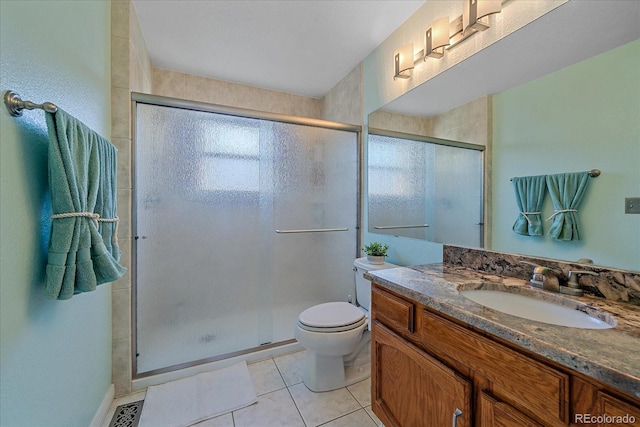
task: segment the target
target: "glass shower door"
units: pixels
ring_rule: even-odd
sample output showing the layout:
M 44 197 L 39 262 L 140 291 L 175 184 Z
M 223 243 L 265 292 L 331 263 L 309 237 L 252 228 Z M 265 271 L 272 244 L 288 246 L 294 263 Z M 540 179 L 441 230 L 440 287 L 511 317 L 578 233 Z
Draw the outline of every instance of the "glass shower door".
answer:
M 262 294 L 266 292 L 261 276 L 260 224 L 256 219 L 260 211 L 260 134 L 258 125 L 252 120 L 160 106 L 137 104 L 137 117 L 135 195 L 136 261 L 137 373 L 145 372 L 258 346 L 270 337 L 264 338 Z
M 346 300 L 353 293 L 352 262 L 357 243 L 358 133 L 138 103 L 136 114 L 135 206 L 136 262 L 136 374 L 208 359 L 292 339 L 297 314 L 307 306 L 336 299 Z M 349 228 L 342 232 L 279 233 L 275 230 L 331 228 Z
M 316 304 L 331 301 L 347 301 L 350 295 L 355 300 L 353 270 L 354 256 L 357 252 L 357 226 L 358 152 L 357 133 L 306 126 L 280 123 L 273 123 L 273 190 L 274 200 L 273 211 L 271 277 L 273 285 L 273 338 L 275 342 L 291 339 L 298 314 L 304 309 Z

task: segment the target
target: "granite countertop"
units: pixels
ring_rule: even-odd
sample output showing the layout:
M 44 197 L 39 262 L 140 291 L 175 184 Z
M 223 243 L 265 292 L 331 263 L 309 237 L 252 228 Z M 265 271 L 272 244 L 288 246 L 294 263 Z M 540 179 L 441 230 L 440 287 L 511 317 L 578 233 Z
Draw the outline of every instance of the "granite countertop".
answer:
M 419 266 L 393 268 L 374 271 L 365 274 L 366 278 L 387 289 L 470 325 L 556 362 L 560 364 L 640 398 L 640 306 L 589 296 L 576 297 L 561 295 L 569 299 L 594 307 L 617 321 L 617 327 L 610 329 L 582 329 L 553 325 L 512 316 L 480 305 L 459 294 L 459 289 L 480 288 L 484 286 L 506 286 L 516 293 L 522 289 L 531 289 L 527 280 L 494 275 L 453 265 L 439 263 Z M 560 294 L 538 290 L 555 298 Z

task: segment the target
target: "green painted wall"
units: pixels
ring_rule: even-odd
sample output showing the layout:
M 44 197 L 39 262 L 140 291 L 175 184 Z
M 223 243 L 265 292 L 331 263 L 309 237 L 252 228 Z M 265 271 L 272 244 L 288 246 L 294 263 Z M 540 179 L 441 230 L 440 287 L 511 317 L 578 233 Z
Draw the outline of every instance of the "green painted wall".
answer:
M 493 248 L 502 251 L 521 253 L 568 260 L 591 258 L 598 264 L 636 270 L 640 270 L 640 215 L 624 214 L 624 197 L 640 197 L 640 39 L 621 47 L 494 96 L 493 217 Z M 593 168 L 602 169 L 602 176 L 590 180 L 589 187 L 578 214 L 582 223 L 583 241 L 561 242 L 548 238 L 518 236 L 511 228 L 518 214 L 510 178 L 514 176 L 538 175 L 588 170 Z M 554 212 L 548 194 L 543 211 L 546 219 Z M 545 232 L 549 230 L 550 222 L 545 222 Z
M 96 292 L 79 295 L 67 301 L 51 301 L 43 298 L 43 282 L 50 212 L 48 203 L 46 126 L 43 111 L 27 111 L 22 118 L 11 118 L 3 104 L 0 110 L 0 423 L 3 427 L 89 426 L 111 383 L 111 306 L 110 285 L 101 285 Z M 106 137 L 110 137 L 110 3 L 106 1 L 2 1 L 0 5 L 0 91 L 10 89 L 35 102 L 52 101 Z

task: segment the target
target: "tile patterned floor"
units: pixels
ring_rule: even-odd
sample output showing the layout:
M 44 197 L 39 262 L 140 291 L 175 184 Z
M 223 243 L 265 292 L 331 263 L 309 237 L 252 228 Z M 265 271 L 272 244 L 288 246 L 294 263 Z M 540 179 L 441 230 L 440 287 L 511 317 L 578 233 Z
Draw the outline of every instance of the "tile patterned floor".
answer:
M 370 379 L 352 385 L 342 389 L 321 393 L 314 393 L 307 389 L 302 382 L 302 363 L 305 351 L 302 351 L 250 364 L 248 368 L 258 397 L 258 402 L 248 407 L 199 423 L 195 427 L 314 427 L 318 426 L 329 427 L 383 427 L 383 425 L 371 410 Z M 143 399 L 145 395 L 143 391 L 114 401 L 103 427 L 108 427 L 117 406 Z

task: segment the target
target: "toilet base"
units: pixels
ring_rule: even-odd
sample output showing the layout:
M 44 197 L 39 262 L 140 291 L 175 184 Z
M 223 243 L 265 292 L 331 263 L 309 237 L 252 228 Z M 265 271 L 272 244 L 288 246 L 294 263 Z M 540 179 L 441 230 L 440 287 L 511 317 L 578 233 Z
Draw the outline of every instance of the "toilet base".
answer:
M 371 373 L 371 364 L 368 363 L 357 366 L 345 366 L 341 358 L 337 357 L 324 357 L 308 353 L 306 363 L 315 365 L 313 367 L 307 366 L 304 373 L 303 380 L 306 387 L 314 392 L 322 392 L 329 391 L 345 387 L 364 380 L 370 377 Z M 320 371 L 320 375 L 316 374 Z
M 303 378 L 303 382 L 307 388 L 314 392 L 322 392 L 329 391 L 345 387 L 364 380 L 370 377 L 371 373 L 371 360 L 369 347 L 367 346 L 364 351 L 360 351 L 357 357 L 342 356 L 330 356 L 320 355 L 312 351 L 308 350 L 305 358 L 305 366 Z

